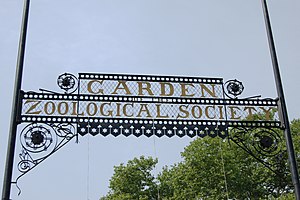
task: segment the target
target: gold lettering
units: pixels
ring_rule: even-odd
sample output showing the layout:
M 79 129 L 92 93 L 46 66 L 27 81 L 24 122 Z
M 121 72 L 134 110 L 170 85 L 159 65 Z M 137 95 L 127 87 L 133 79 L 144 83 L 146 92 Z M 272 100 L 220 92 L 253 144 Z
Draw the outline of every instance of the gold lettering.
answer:
M 130 116 L 127 112 L 127 106 L 131 106 L 133 109 L 133 103 L 127 103 L 129 104 L 125 104 L 123 107 L 123 112 L 126 117 L 133 117 L 133 112 Z
M 271 120 L 271 112 L 273 109 L 273 107 L 269 107 L 269 109 L 268 110 L 263 107 L 258 107 L 263 110 L 265 114 L 266 120 Z
M 112 94 L 120 94 L 116 91 L 120 90 L 124 90 L 126 93 L 126 95 L 131 95 L 131 93 L 126 83 L 126 81 L 117 81 L 119 82 Z
M 161 92 L 160 96 L 172 96 L 174 93 L 174 88 L 172 84 L 170 83 L 166 83 L 162 82 L 160 83 L 161 87 Z M 165 87 L 168 86 L 168 88 Z
M 216 97 L 215 89 L 215 85 L 214 84 L 210 84 L 211 88 L 211 89 L 206 86 L 206 84 L 200 84 L 202 97 L 207 97 L 205 94 L 205 92 L 211 96 L 212 97 Z
M 186 115 L 181 115 L 181 113 L 178 113 L 177 118 L 188 118 L 189 116 L 189 112 L 185 109 L 187 109 L 188 105 L 180 105 L 179 107 L 179 111 L 183 113 L 184 114 Z
M 31 103 L 33 103 L 25 113 L 26 114 L 40 114 L 41 112 L 41 110 L 33 110 L 37 108 L 37 106 L 42 102 L 40 101 L 30 100 L 26 100 L 24 104 L 25 105 Z
M 59 102 L 58 107 L 58 113 L 62 115 L 66 115 L 67 114 L 69 110 L 69 106 L 68 106 L 67 102 Z M 64 108 L 64 111 L 61 110 Z
M 201 107 L 196 105 L 197 106 L 193 106 L 191 111 L 194 118 L 198 119 L 201 118 L 202 114 L 202 110 Z M 196 111 L 197 109 L 197 113 Z
M 240 108 L 235 106 L 228 106 L 229 110 L 230 108 L 231 118 L 229 119 L 241 119 L 241 116 L 236 116 L 237 114 L 237 110 L 240 111 Z
M 52 115 L 55 111 L 56 108 L 54 103 L 52 101 L 48 101 L 48 103 L 47 101 L 44 107 L 44 112 L 48 115 Z M 49 106 L 47 105 L 51 105 L 50 109 L 50 113 L 48 110 L 49 110 Z
M 95 84 L 97 83 L 101 85 L 102 85 L 104 80 L 91 80 L 87 85 L 87 89 L 89 93 L 94 94 L 99 94 L 104 95 L 103 90 L 104 89 L 98 89 L 98 91 L 94 91 L 93 86 L 94 82 Z
M 216 117 L 215 106 L 206 106 L 205 109 L 205 114 L 208 119 L 215 119 Z M 213 111 L 210 111 L 209 113 L 209 109 L 213 109 Z M 212 117 L 210 114 L 212 114 L 213 113 Z
M 194 93 L 192 94 L 188 94 L 189 92 L 189 87 L 195 88 L 193 87 L 195 86 L 191 83 L 180 83 L 181 87 L 181 96 L 193 97 L 195 95 Z
M 92 116 L 96 115 L 97 111 L 97 107 L 96 103 L 92 102 L 90 104 L 89 102 L 87 106 L 87 110 L 86 110 L 88 115 L 91 116 Z M 92 105 L 92 109 L 91 107 Z
M 143 90 L 147 91 L 148 94 L 153 96 L 154 95 L 152 91 L 151 90 L 151 84 L 148 82 L 136 82 L 138 83 L 138 87 L 139 91 L 138 95 L 144 95 L 143 92 Z
M 255 114 L 251 111 L 257 111 L 256 108 L 248 106 L 245 106 L 244 111 L 247 111 L 248 112 L 248 116 L 246 117 L 250 120 L 253 120 L 253 114 Z
M 82 116 L 85 114 L 83 112 L 79 114 L 77 113 L 77 109 L 79 109 L 78 104 L 78 102 L 74 101 L 76 102 L 72 102 L 72 106 L 73 110 L 72 108 L 72 114 L 70 115 L 75 115 Z
M 100 106 L 100 114 L 103 116 L 112 116 L 112 110 L 108 110 L 103 107 L 106 106 L 106 105 L 109 106 L 111 106 L 111 103 L 102 103 Z M 107 110 L 107 112 L 106 113 L 103 111 Z
M 141 106 L 138 114 L 137 117 L 142 117 L 142 113 L 145 112 L 146 112 L 147 117 L 146 115 L 146 117 L 151 118 L 152 117 L 148 108 L 148 105 L 146 104 L 140 104 Z
M 120 106 L 121 108 L 121 103 L 116 103 L 117 107 L 116 116 L 120 117 L 121 115 L 121 114 L 120 111 L 121 113 Z
M 223 106 L 218 106 L 220 115 L 220 119 L 224 119 L 223 112 Z
M 157 112 L 157 116 L 155 117 L 160 118 L 168 118 L 169 117 L 167 113 L 167 115 L 161 115 L 161 104 L 156 104 Z

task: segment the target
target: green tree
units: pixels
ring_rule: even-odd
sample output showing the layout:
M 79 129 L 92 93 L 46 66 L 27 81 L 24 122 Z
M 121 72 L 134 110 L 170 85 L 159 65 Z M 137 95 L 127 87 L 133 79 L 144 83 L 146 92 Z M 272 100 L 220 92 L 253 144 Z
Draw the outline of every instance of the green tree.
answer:
M 230 140 L 218 138 L 205 137 L 196 139 L 187 146 L 182 153 L 183 161 L 173 165 L 164 167 L 161 173 L 155 178 L 151 172 L 157 163 L 157 159 L 141 157 L 128 161 L 127 165 L 122 164 L 114 169 L 115 172 L 110 181 L 110 191 L 108 195 L 101 198 L 102 200 L 145 199 L 149 200 L 153 199 L 166 200 L 205 199 L 275 199 L 290 200 L 295 198 L 293 192 L 287 157 L 287 153 L 284 152 L 278 155 L 264 158 L 264 160 L 272 164 L 276 163 L 278 167 L 273 169 L 277 174 L 267 168 L 261 163 Z M 300 119 L 291 121 L 291 128 L 298 164 L 300 163 Z M 282 131 L 278 131 L 279 135 L 283 138 Z M 253 135 L 248 135 L 250 140 Z
M 183 161 L 169 168 L 164 169 L 158 178 L 160 183 L 160 189 L 162 196 L 166 199 L 259 199 L 292 199 L 294 198 L 288 161 L 287 152 L 285 151 L 272 157 L 261 157 L 267 162 L 274 165 L 272 171 L 267 168 L 260 162 L 231 141 L 225 140 L 218 138 L 211 138 L 208 137 L 196 139 L 187 146 L 182 153 Z M 291 130 L 294 141 L 295 151 L 297 156 L 298 168 L 300 161 L 300 148 L 299 144 L 300 140 L 300 119 L 291 121 Z M 282 131 L 278 129 L 278 134 L 282 139 L 282 150 L 286 149 Z M 254 133 L 250 133 L 253 134 L 249 140 L 253 139 Z M 276 175 L 273 171 L 277 172 Z
M 165 199 L 224 199 L 231 198 L 241 199 L 254 198 L 268 194 L 259 183 L 263 181 L 264 177 L 261 175 L 266 173 L 266 169 L 262 167 L 251 157 L 237 146 L 219 138 L 207 138 L 194 140 L 189 146 L 187 146 L 182 154 L 184 161 L 174 166 L 170 169 L 164 169 L 159 178 L 162 188 L 169 188 L 170 192 L 166 194 Z
M 154 168 L 158 161 L 159 160 L 149 157 L 148 159 L 142 156 L 139 158 L 134 158 L 133 160 L 129 160 L 126 165 L 122 164 L 114 167 L 114 173 L 111 179 L 110 178 L 110 183 L 109 187 L 110 189 L 109 194 L 101 198 L 101 200 L 141 200 L 156 199 L 157 189 L 157 184 L 154 177 L 151 172 Z

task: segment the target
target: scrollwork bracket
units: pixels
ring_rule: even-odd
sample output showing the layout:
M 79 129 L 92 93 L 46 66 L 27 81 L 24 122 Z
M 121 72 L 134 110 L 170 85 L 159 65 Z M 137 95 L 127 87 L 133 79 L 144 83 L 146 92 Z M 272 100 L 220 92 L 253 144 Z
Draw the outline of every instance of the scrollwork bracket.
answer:
M 229 136 L 229 140 L 233 142 L 266 167 L 280 177 L 284 175 L 284 169 L 282 169 L 282 165 L 284 161 L 283 156 L 285 152 L 284 142 L 282 141 L 282 137 L 280 137 L 279 133 L 281 130 L 277 128 L 255 128 L 239 127 L 231 129 Z
M 42 162 L 61 148 L 74 138 L 77 135 L 75 126 L 71 124 L 57 124 L 35 123 L 31 123 L 24 128 L 21 132 L 20 137 L 20 141 L 22 148 L 21 152 L 19 155 L 20 160 L 18 164 L 18 169 L 21 174 L 19 175 L 14 183 L 17 183 L 19 179 L 41 163 Z

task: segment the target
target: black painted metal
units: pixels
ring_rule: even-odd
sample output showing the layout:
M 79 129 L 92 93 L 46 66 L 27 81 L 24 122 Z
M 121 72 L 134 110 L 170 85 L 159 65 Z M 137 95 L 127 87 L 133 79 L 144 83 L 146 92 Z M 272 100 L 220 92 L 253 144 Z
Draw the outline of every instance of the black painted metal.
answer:
M 296 159 L 291 134 L 289 122 L 287 109 L 283 90 L 279 67 L 274 41 L 269 14 L 267 5 L 266 0 L 261 0 L 262 4 L 267 33 L 270 50 L 271 57 L 272 61 L 275 80 L 277 92 L 279 99 L 280 106 L 279 112 L 280 110 L 280 116 L 283 123 L 287 149 L 292 177 L 292 181 L 294 185 L 296 200 L 300 200 L 300 190 L 299 175 L 297 167 Z
M 23 129 L 20 135 L 20 141 L 22 146 L 22 150 L 19 156 L 20 160 L 18 164 L 18 170 L 22 173 L 18 177 L 15 182 L 17 183 L 19 179 L 31 170 L 37 166 L 47 158 L 56 152 L 70 141 L 74 137 L 76 136 L 76 128 L 74 125 L 67 123 L 54 124 L 44 123 L 30 123 Z
M 205 122 L 207 121 L 185 120 L 176 120 L 152 119 L 135 119 L 131 120 L 125 119 L 95 119 L 91 118 L 86 120 L 84 119 L 79 119 L 78 128 L 77 132 L 81 135 L 91 134 L 94 135 L 100 134 L 104 136 L 110 135 L 117 136 L 122 135 L 126 137 L 132 135 L 137 137 L 144 136 L 149 137 L 153 136 L 162 137 L 162 136 L 171 137 L 175 136 L 182 137 L 184 136 L 195 137 L 195 136 L 202 137 L 208 136 L 213 137 L 220 136 L 218 137 L 224 138 L 228 135 L 227 130 L 227 126 L 226 122 L 215 121 Z
M 63 90 L 65 90 L 65 93 L 73 93 L 77 90 L 78 86 L 78 80 L 73 74 L 67 73 L 63 73 L 65 74 L 62 74 L 58 77 L 57 82 L 58 86 Z
M 257 97 L 253 98 L 238 99 L 244 89 L 243 83 L 235 79 L 223 83 L 223 79 L 217 78 L 133 75 L 80 73 L 78 78 L 71 74 L 65 73 L 58 77 L 57 84 L 64 93 L 54 92 L 43 89 L 43 93 L 21 91 L 22 108 L 18 116 L 18 122 L 23 123 L 31 123 L 22 130 L 20 138 L 23 149 L 19 156 L 21 160 L 18 166 L 21 174 L 16 181 L 67 143 L 75 136 L 90 134 L 94 136 L 99 134 L 103 136 L 121 136 L 149 137 L 153 136 L 162 137 L 207 137 L 213 137 L 228 138 L 233 141 L 243 149 L 271 170 L 280 175 L 277 169 L 265 159 L 265 154 L 276 155 L 282 149 L 277 146 L 278 141 L 273 131 L 283 127 L 277 115 L 278 100 L 269 98 L 263 99 Z M 199 94 L 201 87 L 194 91 L 193 95 L 183 95 L 176 91 L 188 86 L 192 89 L 202 84 L 214 88 L 212 94 L 206 93 Z M 197 115 L 180 116 L 178 111 L 181 105 L 185 108 L 191 107 L 198 111 Z M 165 94 L 161 95 L 161 87 L 172 83 L 172 92 L 164 90 Z M 255 138 L 255 144 L 249 146 L 244 138 Z M 139 93 L 139 87 L 145 87 L 149 89 L 142 88 L 149 94 Z M 229 131 L 236 130 L 237 134 L 229 135 Z M 259 111 L 255 119 L 253 111 Z M 59 134 L 61 129 L 66 134 Z M 248 109 L 248 114 L 242 113 Z M 260 113 L 268 110 L 267 114 Z M 149 114 L 156 112 L 156 116 Z M 67 126 L 72 128 L 66 128 L 61 126 Z M 60 143 L 56 142 L 59 137 Z
M 237 96 L 241 95 L 244 89 L 244 87 L 242 83 L 242 82 L 239 81 L 235 79 L 234 80 L 230 80 L 225 82 L 225 89 L 226 87 L 225 94 L 230 98 L 237 98 Z
M 283 144 L 282 138 L 280 135 L 281 129 L 277 128 L 271 128 L 269 127 L 263 128 L 241 127 L 237 127 L 230 130 L 230 134 L 228 137 L 230 141 L 232 141 L 249 154 L 278 176 L 281 177 L 285 175 L 284 169 L 282 169 L 282 163 L 285 163 L 285 160 L 282 159 L 282 156 L 286 150 Z
M 9 200 L 10 198 L 11 186 L 13 169 L 13 165 L 15 149 L 16 138 L 18 121 L 17 122 L 17 118 L 20 106 L 20 95 L 22 79 L 24 60 L 27 29 L 29 10 L 30 0 L 24 0 L 23 18 L 21 30 L 19 43 L 18 58 L 17 62 L 15 80 L 15 84 L 13 100 L 11 117 L 9 137 L 7 151 L 6 162 L 4 174 L 3 185 L 2 196 L 2 200 Z
M 191 104 L 212 105 L 210 104 L 217 105 L 237 105 L 243 106 L 241 105 L 262 106 L 271 106 L 278 107 L 278 100 L 269 98 L 261 99 L 226 99 L 220 98 L 216 99 L 212 98 L 190 98 L 168 97 L 153 97 L 149 98 L 147 97 L 143 98 L 134 96 L 117 96 L 117 97 L 109 95 L 85 95 L 69 94 L 49 93 L 27 92 L 22 92 L 21 97 L 22 100 L 38 100 L 67 101 L 89 102 L 87 101 L 119 102 L 154 103 L 179 104 Z
M 162 82 L 170 82 L 189 83 L 193 82 L 200 83 L 208 83 L 223 84 L 223 78 L 200 77 L 196 77 L 176 76 L 170 76 L 150 75 L 142 75 L 122 74 L 108 74 L 88 73 L 79 73 L 79 79 L 85 80 L 83 79 L 89 80 L 96 79 L 111 80 L 132 81 L 141 81 Z

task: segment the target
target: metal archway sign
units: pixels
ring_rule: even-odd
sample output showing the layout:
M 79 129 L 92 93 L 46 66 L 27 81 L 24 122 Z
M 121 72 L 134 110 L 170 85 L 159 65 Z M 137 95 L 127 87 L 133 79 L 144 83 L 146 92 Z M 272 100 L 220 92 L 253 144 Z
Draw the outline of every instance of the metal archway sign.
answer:
M 283 128 L 278 116 L 278 99 L 253 97 L 249 98 L 238 98 L 242 93 L 244 89 L 243 83 L 235 79 L 224 82 L 222 78 L 184 77 L 178 76 L 162 76 L 115 74 L 79 73 L 78 77 L 69 73 L 64 73 L 58 77 L 57 84 L 64 91 L 60 93 L 42 89 L 41 92 L 29 92 L 21 91 L 20 105 L 18 119 L 18 123 L 27 123 L 20 135 L 22 150 L 19 155 L 20 159 L 18 167 L 21 174 L 17 180 L 58 150 L 76 136 L 89 134 L 106 136 L 110 135 L 117 136 L 144 136 L 171 137 L 176 136 L 203 137 L 207 136 L 224 138 L 228 137 L 249 153 L 255 155 L 258 151 L 261 156 L 254 156 L 272 171 L 272 166 L 264 160 L 264 156 L 275 155 L 282 151 L 279 137 L 274 130 Z M 260 130 L 252 137 L 257 141 L 251 145 L 244 142 L 246 135 L 254 130 Z M 235 135 L 229 135 L 228 129 L 235 129 Z

